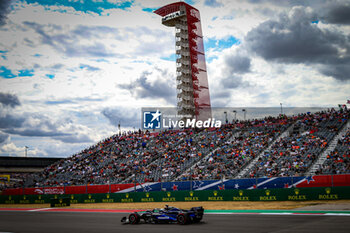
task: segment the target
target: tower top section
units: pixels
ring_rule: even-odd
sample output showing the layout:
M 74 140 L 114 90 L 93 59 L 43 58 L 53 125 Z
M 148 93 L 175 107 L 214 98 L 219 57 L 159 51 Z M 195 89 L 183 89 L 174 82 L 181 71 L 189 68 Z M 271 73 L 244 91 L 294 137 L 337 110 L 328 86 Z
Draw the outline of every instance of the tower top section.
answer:
M 186 15 L 191 13 L 196 16 L 194 17 L 199 17 L 199 11 L 195 8 L 184 2 L 177 2 L 162 7 L 154 12 L 155 13 L 161 16 L 162 16 L 162 24 L 171 27 L 175 27 L 177 22 L 182 18 L 186 18 Z
M 184 2 L 175 2 L 177 3 L 172 3 L 162 7 L 154 11 L 154 13 L 159 15 L 163 17 L 165 17 L 173 13 L 180 12 L 182 7 L 186 9 L 193 9 L 197 11 L 198 11 L 197 9 L 188 4 Z

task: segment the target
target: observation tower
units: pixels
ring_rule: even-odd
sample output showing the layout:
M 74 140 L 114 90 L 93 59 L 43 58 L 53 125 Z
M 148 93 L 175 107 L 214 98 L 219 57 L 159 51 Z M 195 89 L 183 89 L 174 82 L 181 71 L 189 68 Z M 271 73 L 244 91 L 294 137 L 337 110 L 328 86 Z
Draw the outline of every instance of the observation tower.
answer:
M 188 115 L 199 120 L 205 120 L 211 117 L 211 110 L 210 97 L 206 67 L 202 32 L 199 11 L 195 8 L 183 2 L 177 2 L 162 7 L 153 12 L 163 17 L 162 18 L 162 24 L 169 27 L 175 27 L 176 58 L 177 102 L 178 114 L 183 115 Z

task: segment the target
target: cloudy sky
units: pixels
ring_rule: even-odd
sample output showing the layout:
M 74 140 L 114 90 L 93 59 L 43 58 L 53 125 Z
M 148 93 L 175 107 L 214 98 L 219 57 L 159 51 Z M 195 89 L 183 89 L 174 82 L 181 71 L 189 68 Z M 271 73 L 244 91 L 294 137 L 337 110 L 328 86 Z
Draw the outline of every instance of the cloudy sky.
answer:
M 123 129 L 139 128 L 140 107 L 171 106 L 176 105 L 174 50 L 175 52 L 174 29 L 163 26 L 160 17 L 152 12 L 156 9 L 173 1 L 134 0 L 130 1 L 108 0 L 0 0 L 0 156 L 24 156 L 24 146 L 29 146 L 28 156 L 67 157 L 96 142 L 117 132 L 119 121 Z M 231 107 L 252 106 L 256 107 L 287 106 L 309 107 L 314 106 L 336 106 L 350 98 L 350 1 L 322 0 L 318 1 L 240 0 L 192 0 L 187 2 L 200 10 L 204 37 L 211 102 L 214 107 Z

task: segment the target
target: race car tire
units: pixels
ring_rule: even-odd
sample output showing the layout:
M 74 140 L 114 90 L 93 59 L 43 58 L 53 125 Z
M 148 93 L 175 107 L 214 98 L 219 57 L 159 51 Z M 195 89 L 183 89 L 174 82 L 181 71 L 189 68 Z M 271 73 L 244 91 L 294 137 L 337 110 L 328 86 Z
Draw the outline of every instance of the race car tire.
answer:
M 135 224 L 139 223 L 140 220 L 139 215 L 135 214 L 137 213 L 133 213 L 129 215 L 129 220 L 130 224 Z
M 188 220 L 186 215 L 181 213 L 177 216 L 177 223 L 183 225 L 187 223 L 187 219 Z

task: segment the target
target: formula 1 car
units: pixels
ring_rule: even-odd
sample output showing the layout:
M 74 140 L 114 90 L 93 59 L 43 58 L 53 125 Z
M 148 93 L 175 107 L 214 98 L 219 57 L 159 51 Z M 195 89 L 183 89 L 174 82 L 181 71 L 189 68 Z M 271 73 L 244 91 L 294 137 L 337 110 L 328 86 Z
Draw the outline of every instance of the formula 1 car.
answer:
M 131 213 L 128 217 L 124 216 L 121 220 L 122 223 L 128 224 L 138 224 L 141 220 L 145 223 L 177 223 L 182 225 L 192 223 L 196 223 L 201 221 L 203 217 L 204 211 L 204 207 L 193 207 L 189 210 L 179 209 L 175 207 L 169 207 L 167 204 L 164 209 L 156 208 L 152 210 L 148 210 L 144 212 L 137 212 Z

